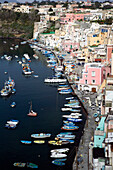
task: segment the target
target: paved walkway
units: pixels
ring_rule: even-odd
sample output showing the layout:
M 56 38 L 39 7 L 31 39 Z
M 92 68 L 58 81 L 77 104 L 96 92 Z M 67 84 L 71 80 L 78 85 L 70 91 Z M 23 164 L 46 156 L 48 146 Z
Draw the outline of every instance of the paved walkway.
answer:
M 89 103 L 90 102 L 86 101 L 85 97 L 88 97 L 89 96 L 91 100 L 91 102 L 95 102 L 96 94 L 90 95 L 90 94 L 86 96 L 81 94 L 79 91 L 75 90 L 74 90 L 77 95 L 81 101 L 82 102 L 84 98 L 85 103 L 83 104 L 86 109 L 88 113 L 88 118 L 86 122 L 85 128 L 84 129 L 84 133 L 82 137 L 81 138 L 81 139 L 78 150 L 77 155 L 75 158 L 73 165 L 73 170 L 89 170 L 93 168 L 91 166 L 90 168 L 88 161 L 89 163 L 89 156 L 88 158 L 89 152 L 89 144 L 91 141 L 91 137 L 92 137 L 96 126 L 95 121 L 93 117 L 93 113 L 94 114 L 97 108 L 96 106 L 95 109 L 95 110 L 92 110 L 89 105 Z M 82 154 L 83 161 L 79 164 L 76 159 L 76 158 L 80 156 Z

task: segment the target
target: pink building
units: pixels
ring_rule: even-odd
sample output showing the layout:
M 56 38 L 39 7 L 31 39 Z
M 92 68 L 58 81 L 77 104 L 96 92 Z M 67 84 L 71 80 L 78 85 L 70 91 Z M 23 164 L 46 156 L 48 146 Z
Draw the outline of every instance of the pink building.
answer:
M 113 51 L 113 44 L 108 44 L 107 47 L 107 62 L 110 63 L 111 63 L 111 58 Z
M 79 43 L 75 42 L 73 42 L 70 40 L 65 40 L 64 42 L 63 40 L 62 46 L 65 51 L 70 51 L 70 52 L 74 50 L 79 49 Z
M 110 67 L 106 67 L 100 63 L 88 63 L 86 64 L 85 65 L 85 66 L 83 70 L 82 77 L 79 81 L 78 88 L 78 90 L 84 90 L 96 92 L 98 90 L 101 85 L 103 81 L 107 76 L 108 73 L 110 73 Z
M 66 23 L 75 21 L 80 20 L 84 20 L 86 16 L 89 16 L 91 14 L 89 13 L 80 13 L 76 14 L 72 13 L 67 13 L 65 17 L 61 17 L 61 23 Z

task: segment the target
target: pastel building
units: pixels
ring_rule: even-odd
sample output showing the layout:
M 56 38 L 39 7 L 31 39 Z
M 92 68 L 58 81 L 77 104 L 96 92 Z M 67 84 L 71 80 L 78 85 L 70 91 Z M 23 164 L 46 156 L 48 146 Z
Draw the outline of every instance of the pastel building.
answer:
M 111 59 L 113 51 L 113 44 L 108 44 L 107 47 L 107 63 L 110 63 L 111 61 Z
M 65 17 L 61 17 L 61 23 L 65 23 L 64 24 L 69 22 L 73 22 L 79 20 L 83 20 L 83 22 L 85 17 L 90 15 L 90 13 L 80 13 L 76 14 L 72 13 L 67 13 Z
M 108 73 L 110 73 L 110 69 L 107 65 L 106 67 L 100 63 L 86 63 L 83 70 L 82 74 L 82 78 L 79 81 L 78 86 L 78 90 L 85 90 L 94 92 L 98 92 L 97 91 L 101 85 L 104 79 L 107 77 Z
M 79 47 L 79 43 L 77 42 L 76 42 L 69 40 L 65 40 L 64 42 L 63 40 L 62 46 L 65 51 L 72 51 L 77 49 L 78 51 Z
M 97 147 L 102 148 L 103 146 L 103 142 L 106 136 L 106 133 L 104 131 L 104 122 L 106 118 L 107 117 L 102 117 L 97 128 L 96 128 L 94 136 L 94 147 Z

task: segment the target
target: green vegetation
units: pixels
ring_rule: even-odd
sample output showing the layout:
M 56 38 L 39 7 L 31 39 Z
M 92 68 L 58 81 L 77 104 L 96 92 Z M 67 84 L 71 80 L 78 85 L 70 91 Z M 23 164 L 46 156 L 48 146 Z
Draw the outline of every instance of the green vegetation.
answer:
M 56 47 L 54 47 L 55 52 L 56 51 L 58 51 L 60 50 Z
M 37 23 L 40 19 L 40 16 L 38 15 L 38 11 L 36 11 L 32 10 L 30 14 L 23 13 L 19 13 L 8 10 L 1 10 L 0 13 L 0 37 L 12 37 L 28 39 L 32 38 L 33 36 L 34 22 L 36 21 Z
M 47 33 L 56 32 L 54 31 L 58 28 L 55 28 L 55 21 L 50 21 L 50 27 L 49 27 L 42 33 Z

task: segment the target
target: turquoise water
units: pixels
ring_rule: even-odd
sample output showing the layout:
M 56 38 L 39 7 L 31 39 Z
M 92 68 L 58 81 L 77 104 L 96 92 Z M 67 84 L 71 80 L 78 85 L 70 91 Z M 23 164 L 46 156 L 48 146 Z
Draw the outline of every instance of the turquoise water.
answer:
M 4 59 L 0 59 L 0 91 L 3 87 L 4 83 L 10 75 L 14 80 L 16 84 L 15 88 L 17 93 L 5 98 L 0 97 L 0 153 L 0 165 L 2 170 L 8 170 L 19 169 L 13 167 L 13 162 L 32 162 L 39 165 L 39 169 L 42 170 L 67 169 L 71 169 L 72 162 L 75 155 L 75 146 L 78 146 L 85 120 L 85 116 L 83 116 L 83 123 L 79 124 L 80 128 L 79 131 L 75 132 L 76 136 L 75 145 L 70 145 L 70 150 L 67 162 L 65 167 L 61 168 L 55 166 L 51 164 L 52 159 L 50 157 L 50 150 L 56 147 L 48 145 L 48 141 L 47 139 L 44 145 L 40 145 L 33 144 L 29 146 L 20 144 L 20 140 L 31 140 L 30 134 L 34 133 L 38 133 L 42 132 L 51 133 L 52 135 L 50 139 L 54 139 L 55 135 L 61 131 L 62 121 L 62 115 L 65 112 L 61 112 L 61 107 L 66 103 L 65 98 L 71 95 L 62 95 L 58 94 L 56 87 L 50 86 L 44 84 L 44 79 L 53 75 L 53 71 L 49 68 L 48 68 L 46 64 L 45 57 L 40 55 L 38 61 L 32 57 L 33 51 L 28 44 L 22 45 L 20 44 L 19 40 L 6 40 L 6 43 L 3 43 L 4 40 L 0 40 L 0 58 L 4 54 L 11 55 L 13 58 L 10 62 Z M 34 78 L 33 75 L 27 77 L 22 74 L 22 69 L 21 65 L 16 61 L 21 59 L 24 53 L 28 53 L 31 58 L 32 62 L 30 64 L 32 70 L 34 70 L 34 74 L 38 74 L 39 78 Z M 5 122 L 10 119 L 18 119 L 20 122 L 18 126 L 15 130 L 9 130 L 4 128 Z M 28 104 L 32 100 L 33 110 L 38 113 L 38 117 L 28 117 L 27 114 L 28 114 L 30 105 Z M 20 47 L 16 50 L 9 49 L 14 45 L 13 44 L 17 45 L 17 43 Z M 16 103 L 16 108 L 11 108 L 10 105 L 14 100 Z M 19 55 L 19 59 L 17 59 L 13 56 Z M 3 74 L 6 70 L 9 74 Z

